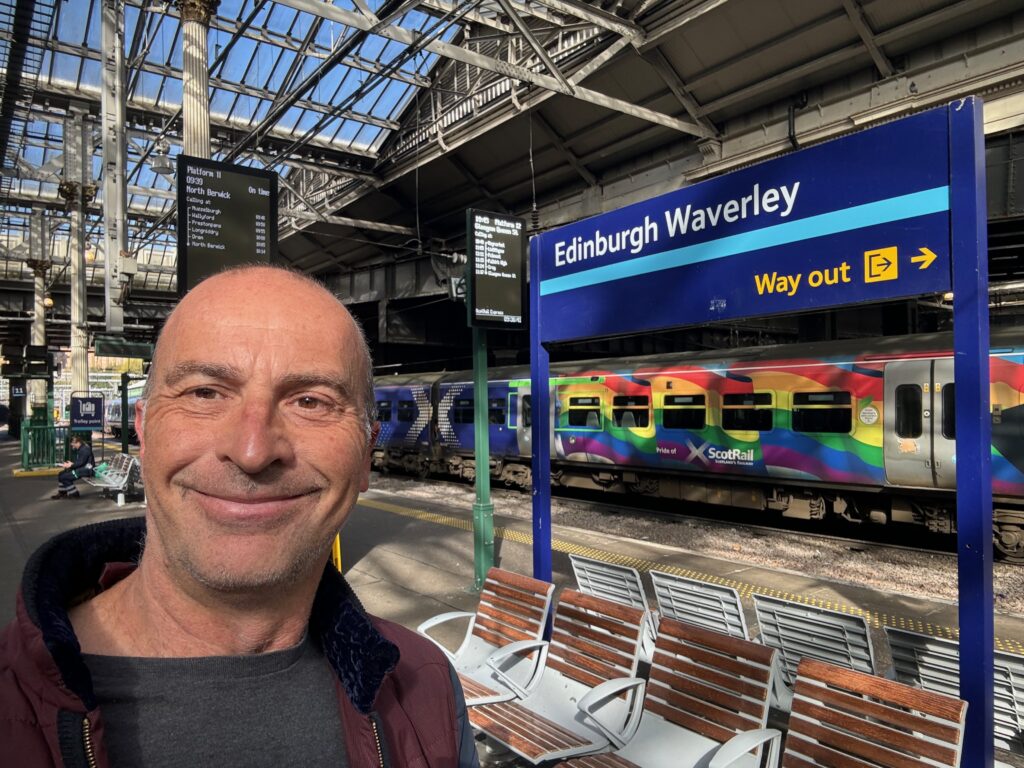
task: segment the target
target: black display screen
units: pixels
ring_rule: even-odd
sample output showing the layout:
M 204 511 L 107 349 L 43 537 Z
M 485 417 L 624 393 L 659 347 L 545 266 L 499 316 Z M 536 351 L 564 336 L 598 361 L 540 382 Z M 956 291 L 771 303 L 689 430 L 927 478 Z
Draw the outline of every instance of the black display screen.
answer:
M 481 211 L 467 210 L 467 256 L 469 271 L 467 302 L 470 326 L 513 330 L 525 330 L 528 305 L 526 291 L 526 227 L 523 219 Z
M 277 254 L 277 174 L 270 171 L 252 169 L 211 160 L 179 155 L 177 161 L 178 265 L 178 294 L 183 295 L 204 278 L 232 266 L 250 263 L 269 263 Z

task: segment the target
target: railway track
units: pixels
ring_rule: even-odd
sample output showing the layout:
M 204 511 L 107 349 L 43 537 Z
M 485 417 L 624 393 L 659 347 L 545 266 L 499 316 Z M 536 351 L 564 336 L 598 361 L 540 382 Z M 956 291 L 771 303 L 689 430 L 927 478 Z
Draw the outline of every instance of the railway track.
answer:
M 552 489 L 552 516 L 556 523 L 576 527 L 593 528 L 594 512 L 604 519 L 603 532 L 637 539 L 630 529 L 630 521 L 659 520 L 666 524 L 686 524 L 738 530 L 746 537 L 751 547 L 768 547 L 772 538 L 782 535 L 796 536 L 809 543 L 816 541 L 844 547 L 854 552 L 883 549 L 926 554 L 956 561 L 955 538 L 928 534 L 914 526 L 895 524 L 887 526 L 858 526 L 852 523 L 797 520 L 774 515 L 770 524 L 764 518 L 772 514 L 731 507 L 639 497 L 631 504 L 624 500 L 608 501 L 597 492 Z M 491 488 L 497 511 L 516 510 L 516 516 L 527 517 L 532 515 L 529 496 L 519 491 L 501 488 Z M 448 498 L 456 488 L 471 499 L 474 487 L 465 481 L 440 477 L 431 477 L 418 482 L 445 489 L 440 495 Z M 585 521 L 573 522 L 585 506 Z

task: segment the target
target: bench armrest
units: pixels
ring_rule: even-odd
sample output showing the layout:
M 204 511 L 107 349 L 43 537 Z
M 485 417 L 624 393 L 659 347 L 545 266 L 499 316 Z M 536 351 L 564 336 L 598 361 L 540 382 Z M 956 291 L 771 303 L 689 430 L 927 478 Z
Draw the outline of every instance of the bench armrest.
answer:
M 606 722 L 601 715 L 601 709 L 604 705 L 624 691 L 632 690 L 642 692 L 646 682 L 641 678 L 617 678 L 600 684 L 592 689 L 577 702 L 577 706 L 586 716 L 592 720 L 617 749 L 623 748 L 629 741 L 637 730 L 642 712 L 642 706 L 631 706 L 625 721 L 620 727 Z M 634 704 L 638 696 L 635 692 L 633 696 Z
M 426 637 L 439 647 L 450 661 L 454 662 L 471 635 L 475 622 L 475 613 L 458 611 L 438 614 L 422 623 L 416 628 L 416 632 Z M 427 630 L 449 621 L 466 618 L 470 619 L 460 646 L 454 653 L 428 634 Z
M 768 761 L 764 765 L 773 766 L 777 764 L 777 754 L 781 739 L 781 730 L 766 728 L 740 733 L 721 746 L 709 763 L 708 768 L 727 768 L 732 765 L 751 750 L 767 742 L 769 743 Z
M 541 678 L 545 664 L 549 645 L 547 641 L 540 639 L 513 642 L 498 649 L 491 653 L 485 662 L 492 669 L 503 685 L 509 688 L 519 698 L 525 698 L 535 687 Z M 526 660 L 529 652 L 538 652 L 533 659 L 528 661 L 531 665 L 528 679 L 525 684 L 521 684 L 499 665 L 512 655 L 520 657 L 514 666 Z

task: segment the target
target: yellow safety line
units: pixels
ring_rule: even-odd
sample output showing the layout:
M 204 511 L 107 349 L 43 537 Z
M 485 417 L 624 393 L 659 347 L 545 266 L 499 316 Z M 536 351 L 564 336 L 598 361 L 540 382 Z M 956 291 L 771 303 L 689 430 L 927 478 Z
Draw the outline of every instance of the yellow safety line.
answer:
M 779 598 L 864 618 L 868 624 L 878 629 L 887 626 L 958 641 L 959 629 L 943 625 L 937 625 L 917 619 L 874 612 L 836 601 L 819 599 L 692 570 L 610 552 L 552 537 L 552 550 L 567 554 L 575 554 L 610 563 L 634 568 L 641 573 L 656 570 L 687 578 L 736 589 L 741 598 L 749 599 L 755 594 Z M 465 518 L 413 509 L 392 504 L 374 499 L 360 498 L 359 504 L 365 506 L 420 520 L 472 532 L 472 521 Z M 533 545 L 533 534 L 497 525 L 494 529 L 495 537 L 521 544 Z M 996 638 L 995 643 L 998 650 L 1024 655 L 1024 644 L 1020 640 Z
M 17 478 L 28 477 L 46 477 L 58 475 L 62 470 L 62 469 L 58 467 L 56 468 L 42 468 L 26 470 L 22 469 L 16 469 L 12 470 L 12 475 Z

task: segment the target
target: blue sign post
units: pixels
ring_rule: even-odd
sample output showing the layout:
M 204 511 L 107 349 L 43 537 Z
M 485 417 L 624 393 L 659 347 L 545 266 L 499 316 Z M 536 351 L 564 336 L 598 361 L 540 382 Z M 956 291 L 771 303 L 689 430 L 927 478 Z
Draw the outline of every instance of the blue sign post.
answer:
M 969 703 L 964 765 L 991 766 L 993 758 L 993 628 L 991 566 L 991 505 L 987 285 L 981 101 L 969 99 L 813 147 L 534 237 L 531 242 L 531 389 L 533 400 L 534 576 L 551 579 L 549 355 L 546 344 L 741 318 L 779 314 L 954 291 L 961 618 L 961 693 Z

